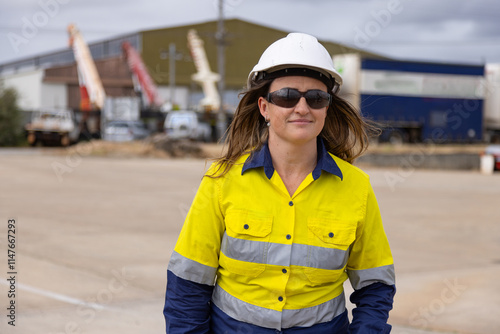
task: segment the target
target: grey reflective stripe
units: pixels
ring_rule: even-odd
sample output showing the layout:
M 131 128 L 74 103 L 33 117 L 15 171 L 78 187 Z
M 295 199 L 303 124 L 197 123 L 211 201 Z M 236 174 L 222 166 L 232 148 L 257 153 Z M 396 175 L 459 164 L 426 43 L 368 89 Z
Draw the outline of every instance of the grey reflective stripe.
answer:
M 270 328 L 281 329 L 281 312 L 260 307 L 242 301 L 234 297 L 221 288 L 217 283 L 213 291 L 212 300 L 215 305 L 221 309 L 225 313 L 232 318 L 236 320 L 257 325 L 263 327 Z
M 394 265 L 388 265 L 379 267 L 361 270 L 347 270 L 347 271 L 352 287 L 357 290 L 367 286 L 373 283 L 383 283 L 389 285 L 395 285 L 395 272 Z
M 222 241 L 221 246 L 221 250 L 226 256 L 230 258 L 247 262 L 260 263 L 266 263 L 266 258 L 268 243 L 266 242 L 260 242 L 229 237 L 225 231 Z
M 308 327 L 320 323 L 328 322 L 345 311 L 345 302 L 344 291 L 341 294 L 333 299 L 321 304 L 312 307 L 295 310 L 283 310 L 283 317 L 282 328 L 288 328 L 296 326 L 303 326 Z
M 294 247 L 296 246 L 272 243 L 269 243 L 267 258 L 267 263 L 280 266 L 290 266 L 293 261 Z M 307 252 L 301 255 L 303 257 Z
M 309 326 L 330 321 L 335 317 L 345 311 L 345 300 L 343 291 L 339 296 L 331 300 L 316 306 L 300 309 L 289 310 L 285 309 L 281 312 L 261 307 L 244 302 L 226 292 L 220 286 L 216 285 L 213 294 L 212 300 L 216 306 L 233 319 L 263 327 L 281 330 L 285 328 L 289 328 L 297 326 Z
M 266 242 L 247 240 L 230 237 L 225 233 L 222 240 L 221 251 L 228 257 L 233 259 L 247 262 L 268 264 L 282 266 L 288 266 L 292 265 L 308 267 L 319 269 L 335 270 L 343 268 L 347 262 L 349 252 L 340 249 L 319 247 L 315 246 L 300 244 L 289 245 Z
M 215 282 L 215 279 L 217 268 L 210 267 L 189 259 L 174 251 L 171 257 L 169 262 L 168 269 L 172 272 L 178 277 L 194 282 L 213 286 Z
M 294 244 L 293 249 L 293 253 L 297 252 L 295 257 L 292 253 L 292 260 L 303 255 L 307 253 L 307 261 L 306 266 L 312 268 L 332 270 L 342 269 L 346 264 L 349 256 L 349 252 L 340 249 L 332 248 L 328 248 L 306 245 L 298 244 Z M 304 265 L 299 262 L 295 265 Z

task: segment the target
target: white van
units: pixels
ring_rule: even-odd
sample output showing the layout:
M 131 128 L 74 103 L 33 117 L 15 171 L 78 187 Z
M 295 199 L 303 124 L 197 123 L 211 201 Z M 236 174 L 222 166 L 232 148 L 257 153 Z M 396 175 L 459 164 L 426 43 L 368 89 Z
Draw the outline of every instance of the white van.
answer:
M 188 139 L 207 142 L 211 140 L 211 129 L 210 125 L 199 120 L 199 114 L 193 111 L 185 110 L 181 110 L 179 111 L 172 111 L 167 114 L 164 125 L 165 132 L 170 139 Z

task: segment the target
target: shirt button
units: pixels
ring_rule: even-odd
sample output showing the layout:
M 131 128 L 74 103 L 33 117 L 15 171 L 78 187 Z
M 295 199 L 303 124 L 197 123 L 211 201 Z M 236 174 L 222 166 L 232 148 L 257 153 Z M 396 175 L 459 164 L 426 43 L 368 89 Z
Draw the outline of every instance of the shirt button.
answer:
M 287 269 L 283 268 L 282 271 L 285 275 L 287 273 Z
M 330 238 L 333 238 L 334 237 L 334 233 L 332 232 L 330 232 L 329 235 Z
M 290 240 L 291 239 L 291 235 L 289 234 L 287 234 L 286 237 L 286 239 Z
M 278 299 L 281 303 L 283 301 L 283 297 L 281 296 L 279 296 Z
M 249 229 L 249 225 L 247 224 L 246 223 L 243 227 L 245 228 L 243 229 Z
M 294 205 L 293 201 L 290 201 L 289 204 L 289 206 L 293 206 Z

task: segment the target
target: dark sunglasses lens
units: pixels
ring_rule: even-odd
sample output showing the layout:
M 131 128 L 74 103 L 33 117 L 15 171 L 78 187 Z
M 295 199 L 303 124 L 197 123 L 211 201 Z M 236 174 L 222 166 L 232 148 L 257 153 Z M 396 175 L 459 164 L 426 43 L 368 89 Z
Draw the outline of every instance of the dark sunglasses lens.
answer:
M 306 92 L 304 96 L 309 106 L 314 109 L 318 109 L 323 108 L 329 105 L 330 99 L 330 95 L 327 93 L 323 91 L 319 90 L 311 90 Z
M 281 107 L 286 108 L 291 108 L 295 106 L 301 98 L 301 94 L 296 90 L 288 89 L 285 88 L 274 92 L 271 94 L 272 100 L 273 103 Z
M 299 101 L 302 96 L 304 96 L 309 106 L 314 109 L 319 109 L 328 106 L 330 102 L 330 94 L 320 90 L 310 90 L 304 93 L 302 93 L 295 89 L 288 88 L 284 88 L 269 94 L 269 101 L 281 107 L 286 108 L 291 108 L 295 106 Z

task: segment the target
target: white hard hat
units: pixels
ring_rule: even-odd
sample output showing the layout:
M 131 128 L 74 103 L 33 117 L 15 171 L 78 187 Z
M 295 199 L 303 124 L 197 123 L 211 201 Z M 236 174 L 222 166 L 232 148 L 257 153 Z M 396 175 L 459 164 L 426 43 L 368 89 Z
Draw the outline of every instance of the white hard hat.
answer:
M 278 40 L 269 46 L 260 57 L 259 61 L 253 68 L 248 77 L 247 84 L 249 88 L 253 83 L 262 79 L 273 77 L 272 74 L 278 71 L 288 69 L 298 69 L 311 70 L 319 74 L 319 80 L 327 79 L 333 83 L 333 79 L 335 84 L 326 87 L 332 87 L 339 88 L 342 84 L 343 80 L 339 73 L 334 69 L 332 58 L 324 46 L 320 44 L 316 38 L 310 35 L 301 33 L 290 33 L 284 38 Z

